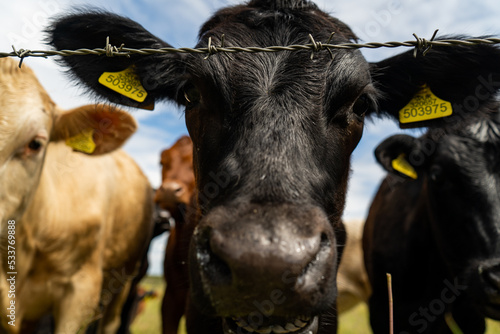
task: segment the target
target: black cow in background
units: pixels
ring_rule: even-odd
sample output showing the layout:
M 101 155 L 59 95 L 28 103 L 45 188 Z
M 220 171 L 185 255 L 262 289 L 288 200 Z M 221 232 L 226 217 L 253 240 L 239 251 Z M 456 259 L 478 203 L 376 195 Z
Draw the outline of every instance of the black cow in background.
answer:
M 477 91 L 490 96 L 481 108 L 480 114 L 471 119 L 452 124 L 448 127 L 431 130 L 418 139 L 404 134 L 392 136 L 379 145 L 375 153 L 378 161 L 390 173 L 383 182 L 373 202 L 365 225 L 364 240 L 365 262 L 373 290 L 369 303 L 371 320 L 374 333 L 388 333 L 388 305 L 386 273 L 391 273 L 393 282 L 395 333 L 451 333 L 449 326 L 455 322 L 464 333 L 484 333 L 486 316 L 500 321 L 500 106 L 486 86 L 479 87 Z M 403 153 L 418 175 L 416 180 L 404 176 L 393 168 L 392 161 Z M 489 81 L 499 89 L 500 82 Z
M 492 46 L 462 47 L 433 48 L 425 57 L 414 58 L 412 51 L 376 64 L 369 65 L 358 50 L 331 49 L 320 52 L 302 51 L 298 52 L 217 54 L 207 58 L 202 54 L 162 54 L 111 58 L 91 56 L 64 57 L 61 61 L 70 68 L 73 75 L 95 93 L 113 102 L 136 106 L 149 106 L 156 100 L 167 99 L 185 107 L 186 124 L 194 144 L 194 167 L 202 216 L 191 243 L 189 266 L 190 270 L 191 291 L 186 320 L 189 333 L 226 333 L 256 331 L 263 333 L 334 333 L 337 327 L 336 306 L 336 272 L 345 239 L 341 218 L 344 209 L 351 154 L 361 137 L 365 116 L 376 113 L 397 119 L 400 110 L 425 83 L 435 92 L 453 103 L 459 103 L 474 91 L 478 75 L 500 72 L 497 59 L 500 52 Z M 221 9 L 201 27 L 198 46 L 221 45 L 224 34 L 224 46 L 267 46 L 311 43 L 311 37 L 318 41 L 328 41 L 333 31 L 331 43 L 356 42 L 356 37 L 348 26 L 320 10 L 314 3 L 304 0 L 253 0 L 246 4 Z M 57 19 L 49 30 L 51 44 L 58 49 L 97 48 L 109 37 L 112 44 L 135 48 L 159 48 L 170 46 L 129 19 L 99 11 L 83 10 Z M 98 84 L 101 73 L 121 71 L 128 68 L 135 72 L 148 94 L 144 101 L 137 102 Z M 421 125 L 441 126 L 444 120 L 435 120 Z M 450 119 L 460 116 L 458 110 Z

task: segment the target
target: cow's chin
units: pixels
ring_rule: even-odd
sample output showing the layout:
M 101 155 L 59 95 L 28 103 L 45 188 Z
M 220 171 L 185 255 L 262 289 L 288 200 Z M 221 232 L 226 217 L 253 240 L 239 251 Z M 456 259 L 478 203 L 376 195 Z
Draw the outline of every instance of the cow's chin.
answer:
M 485 316 L 494 320 L 500 320 L 500 304 L 487 304 L 483 306 L 483 310 L 484 316 Z
M 318 330 L 318 316 L 311 317 L 309 316 L 298 316 L 300 317 L 284 318 L 280 318 L 272 317 L 267 319 L 266 323 L 261 322 L 260 324 L 251 323 L 243 317 L 227 318 L 223 319 L 223 326 L 224 334 L 293 334 L 316 334 Z

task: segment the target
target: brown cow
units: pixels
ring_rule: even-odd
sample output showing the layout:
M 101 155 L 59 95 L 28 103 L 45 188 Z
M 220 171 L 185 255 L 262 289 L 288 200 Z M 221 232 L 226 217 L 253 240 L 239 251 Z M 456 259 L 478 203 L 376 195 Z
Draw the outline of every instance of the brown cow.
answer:
M 1 325 L 4 333 L 30 333 L 44 315 L 51 314 L 55 320 L 55 333 L 75 333 L 84 329 L 95 319 L 100 318 L 98 332 L 114 332 L 119 325 L 120 309 L 145 248 L 151 230 L 152 196 L 148 180 L 130 157 L 122 151 L 115 151 L 135 130 L 137 125 L 133 118 L 125 112 L 107 105 L 90 105 L 74 109 L 64 113 L 59 110 L 28 67 L 18 68 L 17 63 L 9 59 L 1 59 L 0 64 L 0 175 L 0 224 L 1 230 L 0 287 Z M 84 145 L 79 148 L 95 156 L 87 156 L 72 150 L 64 141 L 70 138 Z M 81 136 L 82 130 L 88 139 Z M 6 315 L 5 310 L 14 310 Z M 91 138 L 96 146 L 93 150 Z
M 186 219 L 185 212 L 196 212 L 194 198 L 195 181 L 192 166 L 192 142 L 188 136 L 183 136 L 170 148 L 163 151 L 161 155 L 162 175 L 162 184 L 155 196 L 155 202 L 163 209 L 169 210 L 175 218 L 176 224 L 171 230 L 165 254 L 164 270 L 167 287 L 162 306 L 163 334 L 176 334 L 178 330 L 178 324 L 185 310 L 187 295 L 189 288 L 187 264 L 189 243 L 196 223 L 196 219 Z M 367 301 L 371 291 L 363 262 L 362 241 L 363 221 L 357 220 L 352 220 L 344 222 L 348 237 L 338 275 L 337 282 L 339 290 L 337 310 L 342 313 L 352 308 L 359 303 Z
M 165 253 L 164 268 L 164 273 L 167 286 L 162 305 L 162 321 L 164 334 L 176 334 L 180 319 L 184 313 L 186 305 L 186 299 L 189 288 L 188 271 L 187 267 L 189 243 L 197 222 L 195 199 L 194 195 L 195 183 L 193 168 L 193 148 L 191 139 L 187 136 L 183 136 L 170 148 L 163 151 L 161 155 L 162 175 L 162 184 L 155 194 L 155 201 L 161 208 L 169 211 L 175 220 L 175 227 L 171 227 Z

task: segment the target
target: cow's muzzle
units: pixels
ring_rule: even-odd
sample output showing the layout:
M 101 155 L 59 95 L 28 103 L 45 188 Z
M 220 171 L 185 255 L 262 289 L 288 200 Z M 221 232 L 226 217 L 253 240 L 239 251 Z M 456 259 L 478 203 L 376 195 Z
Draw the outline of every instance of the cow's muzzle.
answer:
M 265 206 L 261 205 L 249 205 L 244 207 L 220 207 L 213 210 L 201 221 L 195 232 L 190 254 L 191 258 L 190 266 L 194 299 L 205 309 L 210 308 L 214 314 L 225 319 L 225 327 L 228 331 L 243 330 L 243 332 L 272 333 L 291 333 L 314 332 L 318 322 L 316 316 L 325 311 L 335 302 L 336 292 L 335 282 L 337 258 L 336 241 L 332 226 L 322 211 L 315 207 L 307 207 L 292 205 Z

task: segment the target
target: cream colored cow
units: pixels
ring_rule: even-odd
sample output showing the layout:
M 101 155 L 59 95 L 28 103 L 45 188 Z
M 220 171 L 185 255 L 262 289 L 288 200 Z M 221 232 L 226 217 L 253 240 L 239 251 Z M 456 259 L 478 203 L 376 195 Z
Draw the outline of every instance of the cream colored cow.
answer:
M 337 276 L 338 295 L 337 304 L 339 314 L 349 310 L 361 302 L 367 302 L 371 293 L 371 289 L 365 268 L 364 263 L 362 241 L 364 221 L 358 220 L 349 220 L 343 222 L 347 233 L 347 239 Z
M 105 105 L 89 105 L 65 112 L 60 111 L 26 65 L 21 69 L 11 59 L 0 59 L 0 301 L 1 333 L 30 333 L 40 318 L 50 312 L 55 319 L 55 332 L 59 334 L 83 332 L 91 321 L 100 318 L 99 333 L 113 333 L 119 326 L 120 310 L 138 263 L 144 252 L 151 229 L 152 202 L 150 185 L 134 161 L 121 150 L 116 150 L 135 130 L 137 125 L 133 118 L 124 111 Z M 90 137 L 96 143 L 91 156 L 76 152 L 64 143 L 70 138 L 82 144 L 79 149 L 92 148 Z M 7 310 L 14 305 L 14 312 Z

